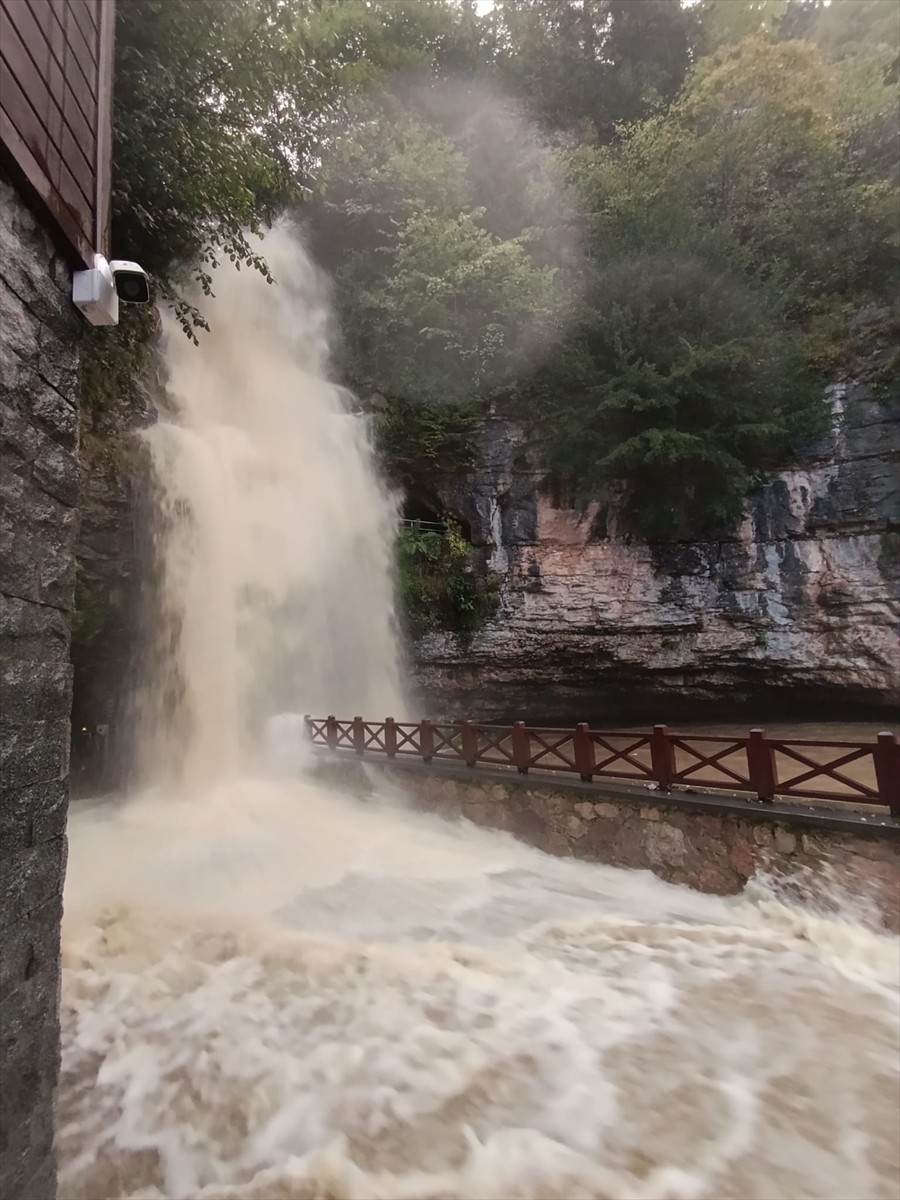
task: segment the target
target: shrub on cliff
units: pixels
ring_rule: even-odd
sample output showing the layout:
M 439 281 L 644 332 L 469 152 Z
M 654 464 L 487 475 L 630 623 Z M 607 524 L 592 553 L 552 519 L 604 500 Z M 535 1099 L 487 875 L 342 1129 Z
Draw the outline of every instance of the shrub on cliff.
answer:
M 424 530 L 418 522 L 400 528 L 397 540 L 397 574 L 399 603 L 409 631 L 416 636 L 436 630 L 473 632 L 482 626 L 496 608 L 497 596 L 473 561 L 472 547 L 452 520 L 443 532 Z

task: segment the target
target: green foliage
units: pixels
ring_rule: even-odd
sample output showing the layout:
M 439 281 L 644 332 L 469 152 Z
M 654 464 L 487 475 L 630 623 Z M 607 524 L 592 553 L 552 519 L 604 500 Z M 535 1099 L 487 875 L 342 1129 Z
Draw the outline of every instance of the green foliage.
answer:
M 867 177 L 852 151 L 834 73 L 811 44 L 800 42 L 775 43 L 751 39 L 701 64 L 665 131 L 651 130 L 649 151 L 659 163 L 682 160 L 676 176 L 681 199 L 693 208 L 698 218 L 723 224 L 740 243 L 752 249 L 754 264 L 778 281 L 788 303 L 800 316 L 831 307 L 837 298 L 853 301 L 894 288 L 898 280 L 896 196 L 887 182 Z M 661 137 L 662 146 L 652 147 L 654 137 Z
M 668 254 L 624 256 L 598 273 L 589 313 L 561 355 L 534 387 L 540 426 L 547 437 L 544 462 L 588 497 L 613 484 L 626 487 L 625 502 L 636 528 L 655 538 L 678 537 L 736 520 L 755 472 L 778 461 L 793 437 L 816 430 L 823 411 L 804 373 L 798 345 L 779 326 L 777 305 L 769 291 L 694 256 Z
M 530 259 L 524 238 L 501 240 L 478 225 L 476 211 L 450 217 L 423 211 L 409 217 L 398 229 L 393 246 L 380 259 L 389 265 L 388 274 L 366 289 L 351 267 L 337 273 L 337 287 L 355 296 L 352 318 L 343 331 L 352 351 L 348 366 L 353 379 L 367 378 L 367 382 L 392 395 L 434 402 L 488 398 L 513 384 L 541 325 L 553 322 L 555 275 L 553 268 L 538 266 Z
M 371 227 L 385 237 L 396 220 L 421 213 L 455 214 L 472 204 L 471 188 L 467 179 L 465 157 L 450 139 L 405 111 L 401 105 L 386 105 L 382 110 L 358 115 L 356 124 L 344 130 L 324 162 L 319 187 L 330 208 L 369 216 Z
M 416 636 L 436 630 L 472 632 L 480 628 L 496 609 L 497 593 L 475 566 L 471 546 L 453 522 L 448 522 L 446 532 L 426 531 L 417 523 L 402 527 L 398 533 L 396 558 L 399 599 L 408 628 Z
M 112 224 L 114 251 L 139 260 L 153 274 L 159 294 L 173 304 L 188 333 L 204 322 L 184 296 L 183 286 L 190 281 L 211 292 L 215 267 L 225 258 L 269 275 L 264 258 L 253 250 L 246 235 L 259 233 L 285 208 L 306 196 L 324 145 L 334 134 L 334 117 L 357 91 L 394 72 L 449 70 L 480 56 L 478 27 L 470 10 L 435 0 L 119 0 L 116 10 Z
M 566 302 L 566 284 L 557 265 L 547 259 L 545 237 L 548 224 L 558 218 L 560 191 L 547 176 L 548 153 L 534 145 L 529 170 L 517 176 L 530 186 L 515 190 L 516 170 L 499 174 L 488 166 L 493 148 L 512 154 L 512 132 L 451 91 L 430 108 L 427 92 L 416 116 L 410 115 L 405 101 L 387 95 L 373 111 L 355 114 L 323 162 L 320 201 L 313 212 L 314 243 L 332 268 L 343 340 L 340 365 L 356 390 L 427 403 L 462 404 L 491 398 L 512 386 L 525 372 L 536 350 L 553 338 Z
M 411 490 L 436 478 L 458 478 L 472 469 L 476 462 L 480 422 L 483 416 L 480 406 L 474 403 L 429 403 L 391 398 L 376 412 L 373 424 L 375 440 L 384 473 L 397 484 Z
M 319 70 L 339 80 L 344 98 L 364 89 L 378 88 L 386 81 L 421 75 L 437 79 L 458 72 L 469 73 L 488 61 L 481 26 L 469 0 L 365 0 L 315 0 L 303 8 L 302 38 Z
M 698 11 L 701 33 L 701 44 L 708 53 L 725 46 L 735 45 L 747 37 L 761 34 L 774 35 L 786 17 L 790 6 L 790 0 L 700 0 Z
M 328 100 L 320 73 L 305 61 L 299 38 L 300 9 L 277 0 L 122 0 L 117 4 L 113 139 L 112 235 L 114 251 L 138 260 L 154 274 L 159 292 L 173 303 L 187 330 L 204 322 L 183 297 L 180 289 L 189 277 L 210 293 L 214 267 L 224 258 L 266 272 L 265 263 L 248 244 L 247 231 L 255 233 L 301 190 L 315 131 Z
M 545 126 L 576 131 L 589 140 L 611 141 L 619 124 L 644 117 L 671 101 L 678 92 L 689 65 L 697 23 L 691 10 L 671 0 L 497 0 L 488 18 L 494 50 L 494 68 L 502 89 L 512 91 Z
M 114 613 L 108 599 L 96 586 L 92 586 L 79 576 L 76 580 L 74 609 L 72 615 L 72 639 L 74 646 L 88 647 L 100 636 L 107 626 Z
M 736 520 L 745 494 L 759 472 L 784 460 L 798 440 L 821 430 L 825 417 L 817 368 L 856 307 L 897 292 L 898 268 L 895 190 L 854 147 L 854 129 L 847 119 L 847 99 L 812 43 L 769 41 L 756 36 L 700 62 L 682 96 L 669 114 L 632 127 L 615 149 L 578 148 L 568 156 L 569 171 L 588 209 L 593 256 L 583 315 L 554 360 L 533 381 L 530 394 L 544 461 L 588 495 L 611 485 L 623 490 L 634 529 L 653 537 L 691 536 Z M 884 101 L 870 77 L 874 109 Z
M 83 436 L 99 435 L 114 431 L 123 424 L 122 409 L 134 408 L 135 392 L 142 387 L 148 370 L 159 322 L 157 311 L 153 307 L 122 305 L 119 324 L 113 327 L 85 327 L 82 345 L 80 385 L 80 406 Z

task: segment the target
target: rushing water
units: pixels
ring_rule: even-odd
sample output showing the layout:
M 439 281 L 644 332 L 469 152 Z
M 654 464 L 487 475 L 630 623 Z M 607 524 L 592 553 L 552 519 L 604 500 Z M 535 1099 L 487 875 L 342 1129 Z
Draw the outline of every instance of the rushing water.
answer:
M 175 343 L 170 351 L 171 385 L 181 418 L 152 436 L 167 515 L 165 598 L 172 641 L 148 731 L 156 756 L 177 766 L 160 784 L 128 798 L 79 806 L 72 812 L 64 936 L 63 1061 L 58 1103 L 59 1200 L 533 1200 L 894 1199 L 899 1183 L 897 1120 L 900 1079 L 900 941 L 877 932 L 860 904 L 844 901 L 841 916 L 788 907 L 763 886 L 729 901 L 667 886 L 645 874 L 549 858 L 500 834 L 414 812 L 403 795 L 382 792 L 366 800 L 324 788 L 309 767 L 293 711 L 328 706 L 384 711 L 401 703 L 390 609 L 389 553 L 393 508 L 375 479 L 364 434 L 326 381 L 325 320 L 310 268 L 284 234 L 266 244 L 280 287 L 234 274 L 220 282 L 213 336 L 198 350 Z
M 231 777 L 245 767 L 264 718 L 280 711 L 403 712 L 393 622 L 391 559 L 397 508 L 372 469 L 365 422 L 345 410 L 340 389 L 328 380 L 328 314 L 318 273 L 285 230 L 268 237 L 264 250 L 278 284 L 271 286 L 261 276 L 224 269 L 210 313 L 211 330 L 195 348 L 177 327 L 169 327 L 166 343 L 167 384 L 178 416 L 155 425 L 146 435 L 163 500 L 163 609 L 175 652 L 153 664 L 146 747 L 156 764 L 177 752 L 178 775 L 199 782 Z

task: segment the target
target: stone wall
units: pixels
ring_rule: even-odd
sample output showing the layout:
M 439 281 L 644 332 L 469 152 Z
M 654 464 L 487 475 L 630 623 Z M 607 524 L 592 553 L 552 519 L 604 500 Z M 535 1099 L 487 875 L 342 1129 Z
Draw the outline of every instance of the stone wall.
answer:
M 445 765 L 390 765 L 376 757 L 365 757 L 366 769 L 382 774 L 412 797 L 416 805 L 446 818 L 462 817 L 484 827 L 504 831 L 550 854 L 599 862 L 622 868 L 647 869 L 668 882 L 719 895 L 737 894 L 759 872 L 774 872 L 790 888 L 809 890 L 826 897 L 836 881 L 851 895 L 870 904 L 887 928 L 900 933 L 900 823 L 888 821 L 881 825 L 852 812 L 832 813 L 779 804 L 763 806 L 737 798 L 670 795 L 603 783 L 560 782 L 540 776 L 519 777 L 506 771 Z M 321 771 L 359 772 L 359 759 L 321 757 Z M 817 887 L 815 880 L 825 867 L 829 873 L 825 887 Z
M 80 319 L 71 304 L 71 272 L 39 222 L 7 179 L 0 175 L 0 502 L 3 511 L 0 532 L 0 867 L 0 1195 L 15 1200 L 52 1200 L 56 1189 L 53 1156 L 53 1097 L 59 1061 L 59 945 L 66 849 L 71 668 L 69 664 L 69 626 L 74 592 L 78 486 L 78 383 Z
M 437 718 L 528 719 L 541 724 L 597 720 L 678 721 L 719 711 L 718 720 L 770 719 L 810 717 L 900 705 L 900 403 L 880 382 L 887 346 L 829 389 L 833 429 L 750 497 L 742 524 L 713 540 L 651 545 L 633 536 L 623 525 L 614 496 L 580 511 L 540 489 L 540 474 L 529 467 L 515 429 L 497 418 L 485 426 L 482 464 L 475 476 L 447 487 L 442 500 L 465 519 L 502 585 L 502 606 L 495 619 L 475 637 L 431 634 L 415 648 L 424 713 Z

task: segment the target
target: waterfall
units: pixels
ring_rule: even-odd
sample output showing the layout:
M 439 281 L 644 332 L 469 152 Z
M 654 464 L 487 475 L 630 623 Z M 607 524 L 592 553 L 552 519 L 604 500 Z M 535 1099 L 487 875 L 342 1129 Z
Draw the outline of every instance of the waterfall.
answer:
M 206 304 L 210 329 L 194 346 L 173 318 L 167 322 L 164 349 L 174 419 L 158 423 L 146 435 L 162 496 L 163 613 L 174 651 L 153 664 L 152 702 L 146 709 L 145 748 L 154 762 L 176 763 L 185 783 L 201 784 L 238 774 L 250 760 L 265 718 L 283 712 L 398 714 L 402 705 L 392 594 L 392 547 L 396 521 L 396 504 L 377 477 L 365 422 L 346 411 L 343 392 L 329 377 L 329 316 L 323 279 L 288 228 L 274 230 L 261 246 L 276 282 L 227 264 L 215 273 L 215 299 Z

